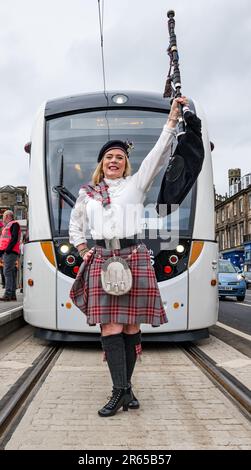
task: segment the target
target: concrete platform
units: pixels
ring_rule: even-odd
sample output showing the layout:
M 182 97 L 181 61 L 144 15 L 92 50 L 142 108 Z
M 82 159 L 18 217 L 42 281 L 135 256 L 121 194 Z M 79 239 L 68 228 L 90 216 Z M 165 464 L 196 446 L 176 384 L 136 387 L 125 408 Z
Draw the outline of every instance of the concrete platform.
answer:
M 0 339 L 3 338 L 20 327 L 25 324 L 23 317 L 23 307 L 22 309 L 23 301 L 23 295 L 18 289 L 17 294 L 17 301 L 10 301 L 8 302 L 0 301 Z M 0 291 L 0 297 L 4 296 L 4 290 L 1 286 Z

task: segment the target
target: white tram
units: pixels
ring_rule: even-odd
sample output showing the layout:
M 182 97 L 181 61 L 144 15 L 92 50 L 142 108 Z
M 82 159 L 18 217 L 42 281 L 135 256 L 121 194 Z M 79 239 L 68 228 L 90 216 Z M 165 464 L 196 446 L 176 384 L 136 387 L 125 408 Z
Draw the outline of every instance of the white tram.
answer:
M 109 139 L 133 140 L 134 146 L 130 159 L 134 172 L 158 139 L 170 108 L 169 101 L 158 94 L 137 92 L 111 92 L 106 95 L 100 92 L 56 99 L 42 105 L 35 120 L 29 148 L 30 158 L 29 207 L 29 237 L 24 249 L 24 316 L 26 321 L 37 328 L 36 335 L 45 339 L 69 341 L 87 341 L 96 339 L 100 326 L 88 326 L 84 315 L 70 302 L 69 291 L 81 263 L 76 249 L 69 244 L 68 229 L 71 210 L 81 185 L 89 180 L 96 165 L 97 155 L 102 145 Z M 156 177 L 145 201 L 145 211 L 142 221 L 146 236 L 144 240 L 149 250 L 169 322 L 157 328 L 142 324 L 144 339 L 154 339 L 162 341 L 184 341 L 202 338 L 208 336 L 208 327 L 216 323 L 218 311 L 217 272 L 218 247 L 215 239 L 213 178 L 210 146 L 205 118 L 196 103 L 189 103 L 202 120 L 205 157 L 202 170 L 197 181 L 177 212 L 171 214 L 179 224 L 179 238 L 163 249 L 163 232 L 167 239 L 170 232 L 171 216 L 159 218 L 155 206 L 161 182 L 165 169 Z M 92 246 L 93 242 L 89 240 L 88 246 Z

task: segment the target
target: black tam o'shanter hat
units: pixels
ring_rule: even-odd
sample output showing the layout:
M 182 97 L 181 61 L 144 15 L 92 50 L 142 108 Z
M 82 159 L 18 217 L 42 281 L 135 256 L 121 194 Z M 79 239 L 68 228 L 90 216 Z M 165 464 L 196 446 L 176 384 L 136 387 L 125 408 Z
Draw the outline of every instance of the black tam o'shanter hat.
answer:
M 132 148 L 133 148 L 133 144 L 129 142 L 124 142 L 120 140 L 110 140 L 102 147 L 99 153 L 97 162 L 100 162 L 107 151 L 111 149 L 119 149 L 123 150 L 129 159 L 129 154 Z

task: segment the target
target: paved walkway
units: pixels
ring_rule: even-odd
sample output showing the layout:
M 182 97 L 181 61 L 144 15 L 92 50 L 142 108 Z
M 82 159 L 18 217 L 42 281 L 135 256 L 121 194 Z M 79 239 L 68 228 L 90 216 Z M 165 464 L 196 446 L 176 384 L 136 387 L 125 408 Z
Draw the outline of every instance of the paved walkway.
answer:
M 65 348 L 25 414 L 18 427 L 7 445 L 5 449 L 138 449 L 143 450 L 162 449 L 251 449 L 251 425 L 238 410 L 187 357 L 177 346 L 172 345 L 152 347 L 145 345 L 142 362 L 138 364 L 134 379 L 135 392 L 141 403 L 140 410 L 119 411 L 116 416 L 109 418 L 99 418 L 97 411 L 105 402 L 111 388 L 111 384 L 106 364 L 101 361 L 101 351 L 87 346 L 69 347 Z

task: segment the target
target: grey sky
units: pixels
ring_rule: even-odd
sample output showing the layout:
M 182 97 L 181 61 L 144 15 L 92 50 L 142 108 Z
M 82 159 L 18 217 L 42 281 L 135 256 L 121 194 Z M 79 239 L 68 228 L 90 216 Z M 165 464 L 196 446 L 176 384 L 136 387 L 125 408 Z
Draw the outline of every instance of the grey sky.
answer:
M 168 37 L 166 11 L 172 8 L 176 13 L 176 31 L 179 49 L 183 93 L 200 102 L 207 116 L 210 139 L 216 144 L 213 154 L 214 176 L 217 192 L 224 193 L 227 189 L 227 168 L 241 167 L 243 174 L 250 172 L 251 116 L 249 105 L 251 101 L 251 4 L 250 0 L 149 0 L 105 0 L 104 39 L 107 89 L 117 89 L 157 91 L 162 93 L 169 64 L 166 52 Z M 0 5 L 1 28 L 0 35 L 1 124 L 0 133 L 0 159 L 1 163 L 0 184 L 24 185 L 28 183 L 28 159 L 23 150 L 23 144 L 29 140 L 31 129 L 37 109 L 42 102 L 55 97 L 99 90 L 103 88 L 97 0 L 12 0 L 12 2 L 2 1 Z

